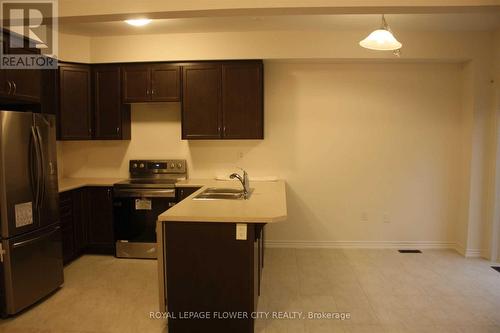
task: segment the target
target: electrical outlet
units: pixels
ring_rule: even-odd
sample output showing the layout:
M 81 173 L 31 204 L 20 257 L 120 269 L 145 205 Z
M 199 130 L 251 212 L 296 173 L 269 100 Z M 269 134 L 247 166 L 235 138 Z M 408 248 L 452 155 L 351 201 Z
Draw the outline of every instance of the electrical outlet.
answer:
M 384 214 L 383 217 L 383 223 L 391 223 L 391 220 L 389 215 L 388 214 Z
M 361 222 L 368 222 L 368 216 L 366 212 L 362 212 L 361 217 Z

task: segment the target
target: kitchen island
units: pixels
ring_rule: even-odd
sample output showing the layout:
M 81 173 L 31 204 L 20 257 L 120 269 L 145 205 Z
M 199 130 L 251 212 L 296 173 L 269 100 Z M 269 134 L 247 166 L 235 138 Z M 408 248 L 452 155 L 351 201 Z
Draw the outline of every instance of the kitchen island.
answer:
M 287 215 L 285 185 L 284 181 L 266 182 L 252 182 L 253 193 L 248 200 L 192 200 L 208 187 L 225 188 L 241 188 L 241 183 L 234 181 L 188 180 L 177 183 L 177 187 L 199 187 L 201 188 L 158 217 L 157 232 L 160 302 L 160 310 L 166 312 L 168 320 L 168 329 L 169 333 L 190 332 L 254 332 L 253 313 L 256 309 L 260 286 L 260 279 L 263 266 L 264 243 L 263 239 L 264 227 L 267 223 L 277 223 L 285 220 Z

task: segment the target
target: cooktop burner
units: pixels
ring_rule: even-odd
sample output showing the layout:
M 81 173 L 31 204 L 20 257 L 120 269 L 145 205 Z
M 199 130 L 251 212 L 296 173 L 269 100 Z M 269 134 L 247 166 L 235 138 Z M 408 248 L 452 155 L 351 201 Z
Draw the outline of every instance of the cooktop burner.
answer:
M 120 187 L 135 188 L 133 187 L 148 188 L 173 188 L 178 179 L 174 178 L 172 179 L 129 179 L 115 184 L 115 186 Z
M 139 185 L 146 184 L 174 184 L 177 180 L 177 178 L 173 179 L 130 179 L 122 182 L 120 183 L 133 185 L 137 184 Z
M 186 179 L 187 174 L 186 169 L 186 160 L 130 160 L 129 165 L 130 179 L 115 184 L 115 187 L 128 188 L 173 188 L 178 180 Z

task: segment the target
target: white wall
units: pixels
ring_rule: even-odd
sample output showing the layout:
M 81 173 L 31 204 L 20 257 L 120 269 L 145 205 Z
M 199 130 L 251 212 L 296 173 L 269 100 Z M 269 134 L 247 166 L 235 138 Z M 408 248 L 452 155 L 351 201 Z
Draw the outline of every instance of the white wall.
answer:
M 219 172 L 227 173 L 237 165 L 247 168 L 251 175 L 276 175 L 287 180 L 289 221 L 269 228 L 268 239 L 283 241 L 404 241 L 454 243 L 454 227 L 459 221 L 460 194 L 463 185 L 460 166 L 463 157 L 460 140 L 463 131 L 461 112 L 462 66 L 458 64 L 332 63 L 303 62 L 297 63 L 267 62 L 265 66 L 265 141 L 180 141 L 180 112 L 178 104 L 134 105 L 132 115 L 132 140 L 128 142 L 64 142 L 63 147 L 64 173 L 71 177 L 127 176 L 127 163 L 130 158 L 187 158 L 191 177 L 212 177 Z M 369 217 L 367 222 L 360 221 L 363 212 Z M 384 224 L 384 214 L 391 220 Z
M 492 201 L 493 211 L 491 233 L 490 237 L 492 242 L 491 254 L 492 260 L 500 261 L 500 29 L 494 34 L 494 43 L 495 47 L 494 56 L 494 87 L 495 91 L 494 98 L 494 105 L 493 112 L 494 118 L 492 123 L 495 127 L 494 138 L 494 158 L 495 162 L 493 166 L 494 170 L 494 175 L 492 183 L 495 187 Z
M 91 62 L 97 63 L 104 62 L 200 60 L 223 59 L 336 59 L 340 60 L 359 59 L 368 60 L 381 59 L 396 60 L 391 52 L 379 52 L 361 48 L 358 43 L 369 31 L 341 31 L 266 31 L 232 32 L 181 33 L 92 37 L 90 43 Z M 464 61 L 481 58 L 491 50 L 491 38 L 489 34 L 481 32 L 420 32 L 398 31 L 398 39 L 404 44 L 401 59 L 428 61 Z
M 91 62 L 90 45 L 90 37 L 60 33 L 59 32 L 58 37 L 59 51 L 58 58 L 65 61 L 80 62 L 87 63 Z
M 240 14 L 246 9 L 246 14 L 257 16 L 264 14 L 292 13 L 311 12 L 308 10 L 325 14 L 366 13 L 373 13 L 378 14 L 382 11 L 378 7 L 384 8 L 386 13 L 391 12 L 435 12 L 432 7 L 438 7 L 440 11 L 463 11 L 468 7 L 475 11 L 481 6 L 498 6 L 498 0 L 413 0 L 410 7 L 405 0 L 339 0 L 335 1 L 327 0 L 282 0 L 278 1 L 258 0 L 190 0 L 176 1 L 154 0 L 143 1 L 131 0 L 67 0 L 59 2 L 59 15 L 71 19 L 80 16 L 92 16 L 85 19 L 102 20 L 108 15 L 115 19 L 124 19 L 122 14 L 141 14 L 151 18 L 174 17 L 188 17 L 209 16 L 208 10 L 225 10 L 219 15 Z M 319 9 L 314 11 L 314 7 Z M 212 12 L 212 16 L 216 15 Z
M 493 34 L 486 32 L 416 32 L 398 31 L 398 37 L 404 44 L 401 60 L 388 53 L 371 51 L 358 47 L 357 42 L 367 32 L 355 31 L 260 31 L 239 33 L 200 33 L 99 37 L 75 39 L 61 45 L 62 52 L 75 61 L 79 53 L 73 51 L 75 47 L 82 47 L 82 59 L 88 58 L 88 62 L 154 61 L 212 59 L 289 59 L 297 62 L 293 66 L 310 63 L 320 66 L 335 61 L 361 68 L 371 65 L 389 70 L 405 64 L 412 66 L 433 66 L 437 69 L 452 66 L 461 66 L 457 80 L 460 92 L 455 101 L 459 110 L 460 135 L 456 139 L 460 150 L 453 171 L 458 173 L 456 185 L 460 187 L 455 195 L 459 204 L 454 222 L 451 217 L 435 231 L 424 223 L 422 240 L 443 242 L 450 239 L 458 244 L 458 250 L 465 255 L 482 255 L 488 258 L 495 203 L 495 136 L 492 76 L 493 52 Z M 179 142 L 179 107 L 165 104 L 154 106 L 134 106 L 133 119 L 133 139 L 130 143 L 118 142 L 62 143 L 62 164 L 66 174 L 74 176 L 126 175 L 128 158 L 186 157 L 192 166 L 191 173 L 195 176 L 212 176 L 218 170 L 226 169 L 229 165 L 246 163 L 254 174 L 277 174 L 287 179 L 291 171 L 287 161 L 296 162 L 297 157 L 280 145 L 280 140 L 270 140 L 275 135 L 282 134 L 281 140 L 286 139 L 295 144 L 302 135 L 303 128 L 291 129 L 280 122 L 266 122 L 266 140 L 237 142 Z M 318 221 L 323 213 L 314 204 L 309 208 L 305 190 L 290 198 L 291 210 L 296 209 L 294 222 L 290 222 L 294 227 L 281 230 L 281 239 L 314 239 L 314 235 L 302 232 L 301 225 Z M 392 233 L 397 227 L 386 228 L 385 224 L 373 235 L 365 225 L 347 224 L 341 234 L 321 233 L 321 228 L 310 231 L 320 238 L 327 234 L 330 241 L 341 239 L 353 240 L 370 239 L 388 240 L 409 238 L 402 232 Z M 290 78 L 283 79 L 284 73 L 272 69 L 281 65 L 267 61 L 266 86 L 266 118 L 271 116 L 269 103 L 276 94 L 269 92 L 268 81 L 286 85 Z M 317 95 L 304 95 L 304 87 L 299 84 L 280 96 L 279 103 L 285 104 L 300 97 L 313 104 Z M 278 158 L 266 169 L 257 164 L 265 147 L 272 147 Z M 383 203 L 365 204 L 369 219 L 379 221 Z M 336 217 L 339 221 L 359 219 L 361 207 L 353 207 L 350 213 Z M 420 99 L 411 99 L 402 104 L 411 108 L 419 107 Z M 454 226 L 445 238 L 441 227 L 450 224 Z M 160 130 L 156 120 L 165 122 L 170 127 Z M 448 206 L 441 202 L 440 211 L 449 212 Z M 354 102 L 358 95 L 344 91 Z M 175 132 L 173 142 L 163 136 Z M 406 212 L 415 212 L 417 206 L 406 207 Z M 288 126 L 294 119 L 283 119 Z M 152 144 L 151 151 L 144 148 Z M 160 141 L 149 140 L 152 136 Z M 412 75 L 421 75 L 413 70 Z M 239 161 L 241 151 L 244 157 Z M 430 78 L 424 76 L 422 82 Z M 396 220 L 400 219 L 396 211 Z

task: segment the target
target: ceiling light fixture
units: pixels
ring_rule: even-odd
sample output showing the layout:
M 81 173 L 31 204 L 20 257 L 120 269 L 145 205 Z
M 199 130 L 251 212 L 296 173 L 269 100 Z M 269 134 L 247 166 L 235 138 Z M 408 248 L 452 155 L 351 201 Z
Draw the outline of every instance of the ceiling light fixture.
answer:
M 125 20 L 126 23 L 130 25 L 139 27 L 140 26 L 144 26 L 148 24 L 152 21 L 151 19 L 143 18 L 139 19 L 133 19 Z
M 373 50 L 390 51 L 394 51 L 394 54 L 399 56 L 402 45 L 394 36 L 390 28 L 385 19 L 385 15 L 382 15 L 382 23 L 381 28 L 376 30 L 369 34 L 366 38 L 359 42 L 359 45 L 365 48 Z

